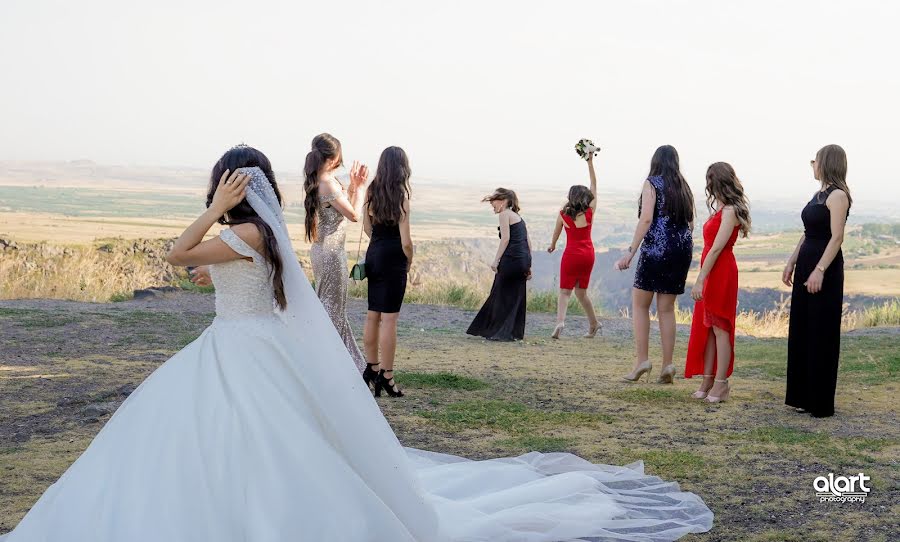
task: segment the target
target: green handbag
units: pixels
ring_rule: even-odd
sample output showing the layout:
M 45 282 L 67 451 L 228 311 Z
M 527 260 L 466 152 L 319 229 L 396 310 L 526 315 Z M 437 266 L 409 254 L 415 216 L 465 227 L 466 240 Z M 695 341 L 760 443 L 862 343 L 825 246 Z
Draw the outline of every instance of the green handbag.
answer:
M 357 262 L 352 266 L 349 278 L 355 281 L 363 281 L 366 277 L 365 260 L 360 261 L 361 242 L 364 226 L 361 228 L 357 254 L 356 258 Z

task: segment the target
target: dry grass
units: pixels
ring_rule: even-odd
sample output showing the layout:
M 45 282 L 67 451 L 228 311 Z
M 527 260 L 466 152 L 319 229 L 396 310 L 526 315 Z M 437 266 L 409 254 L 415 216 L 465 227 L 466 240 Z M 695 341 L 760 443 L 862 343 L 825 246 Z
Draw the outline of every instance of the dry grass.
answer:
M 84 301 L 105 301 L 128 298 L 135 289 L 170 284 L 178 277 L 178 272 L 163 259 L 170 242 L 161 240 L 153 241 L 144 240 L 138 241 L 108 240 L 80 246 L 61 246 L 44 243 L 29 244 L 21 243 L 5 249 L 0 244 L 0 299 L 33 298 L 64 299 Z

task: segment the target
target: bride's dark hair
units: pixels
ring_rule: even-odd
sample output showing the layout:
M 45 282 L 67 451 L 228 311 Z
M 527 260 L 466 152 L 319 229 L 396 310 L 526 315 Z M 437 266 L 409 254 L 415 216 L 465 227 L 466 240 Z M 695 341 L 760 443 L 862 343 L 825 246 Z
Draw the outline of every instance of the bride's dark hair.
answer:
M 244 199 L 217 221 L 221 224 L 229 226 L 246 223 L 254 224 L 262 236 L 264 243 L 264 256 L 268 262 L 275 295 L 275 299 L 280 309 L 284 310 L 287 305 L 283 282 L 283 263 L 279 253 L 275 235 L 267 223 L 257 214 L 248 201 Z M 279 204 L 283 204 L 282 199 L 270 161 L 262 152 L 249 146 L 241 145 L 228 150 L 214 166 L 211 173 L 206 205 L 210 206 L 223 173 L 227 170 L 231 172 L 244 167 L 259 167 L 263 172 L 270 183 L 278 200 Z

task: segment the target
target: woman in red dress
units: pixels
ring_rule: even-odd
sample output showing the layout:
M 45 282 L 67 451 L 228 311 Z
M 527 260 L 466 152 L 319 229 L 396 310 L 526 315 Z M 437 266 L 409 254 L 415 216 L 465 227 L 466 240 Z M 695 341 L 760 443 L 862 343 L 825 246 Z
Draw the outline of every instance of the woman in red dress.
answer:
M 702 374 L 703 380 L 699 389 L 691 395 L 714 403 L 727 400 L 730 390 L 727 379 L 733 372 L 735 327 L 738 287 L 738 270 L 732 248 L 740 232 L 745 238 L 750 230 L 751 222 L 747 198 L 733 168 L 728 163 L 718 162 L 708 168 L 706 179 L 707 206 L 712 214 L 703 227 L 704 248 L 702 254 L 700 271 L 691 293 L 695 303 L 685 369 L 685 379 Z
M 556 244 L 564 227 L 567 235 L 566 246 L 561 260 L 560 275 L 560 294 L 558 299 L 557 322 L 552 335 L 557 340 L 564 327 L 568 305 L 573 293 L 581 304 L 589 320 L 590 329 L 583 337 L 593 338 L 601 326 L 596 317 L 592 303 L 586 292 L 595 260 L 595 254 L 591 236 L 593 214 L 596 207 L 596 176 L 593 164 L 593 154 L 588 154 L 587 159 L 591 184 L 590 189 L 582 185 L 571 186 L 568 195 L 568 201 L 558 215 L 554 232 L 548 252 L 553 253 L 556 248 Z

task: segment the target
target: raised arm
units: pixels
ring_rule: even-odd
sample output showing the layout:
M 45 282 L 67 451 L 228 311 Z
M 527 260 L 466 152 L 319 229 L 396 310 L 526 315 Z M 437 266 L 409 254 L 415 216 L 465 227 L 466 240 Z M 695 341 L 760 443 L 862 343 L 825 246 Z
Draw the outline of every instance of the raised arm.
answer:
M 500 239 L 500 243 L 496 254 L 494 260 L 491 265 L 492 271 L 497 272 L 500 260 L 506 249 L 509 243 L 510 237 L 510 212 L 501 212 L 499 215 Z
M 737 223 L 737 218 L 734 209 L 730 206 L 725 206 L 722 211 L 721 222 L 712 246 L 708 252 L 701 266 L 701 268 L 691 293 L 692 298 L 696 300 L 702 299 L 702 292 L 705 281 L 725 247 L 732 234 Z
M 548 249 L 548 253 L 553 253 L 556 249 L 556 245 L 561 234 L 564 224 L 561 214 L 557 214 L 557 217 L 553 234 L 550 246 Z
M 590 188 L 593 198 L 590 204 L 590 208 L 595 210 L 597 203 L 597 180 L 593 162 L 593 153 L 588 155 L 588 160 L 587 160 L 589 172 L 590 180 Z
M 411 238 L 410 223 L 410 202 L 408 198 L 404 198 L 403 207 L 404 212 L 399 225 L 402 249 L 408 260 L 408 264 L 407 271 L 411 268 L 413 260 L 414 250 L 414 246 Z
M 205 241 L 203 239 L 213 225 L 231 209 L 244 200 L 246 187 L 250 179 L 249 176 L 230 172 L 226 170 L 223 174 L 212 201 L 207 210 L 189 226 L 176 241 L 166 257 L 167 262 L 176 266 L 199 266 L 222 263 L 246 258 L 236 252 L 218 237 Z M 261 236 L 253 224 L 241 224 L 234 228 L 246 242 L 256 249 L 260 250 Z
M 616 269 L 621 270 L 627 269 L 630 265 L 642 242 L 644 237 L 647 233 L 652 225 L 654 210 L 656 199 L 656 193 L 654 188 L 649 181 L 645 181 L 643 186 L 641 198 L 641 210 L 640 215 L 631 244 L 626 255 L 616 262 Z
M 819 261 L 807 280 L 805 284 L 809 293 L 814 294 L 821 291 L 824 275 L 824 270 L 830 266 L 841 247 L 845 230 L 847 214 L 849 207 L 849 199 L 843 190 L 835 190 L 829 196 L 825 203 L 829 210 L 830 216 L 831 237 Z
M 351 184 L 345 196 L 342 186 L 334 179 L 330 179 L 321 185 L 320 192 L 323 196 L 337 196 L 328 203 L 351 222 L 358 222 L 362 214 L 362 207 L 364 203 L 367 184 L 368 170 L 367 166 L 354 162 L 351 171 Z

